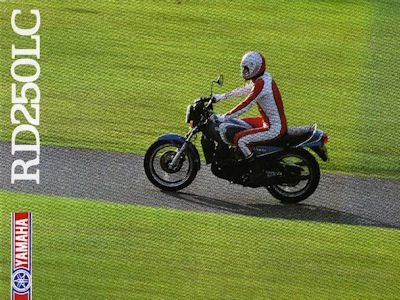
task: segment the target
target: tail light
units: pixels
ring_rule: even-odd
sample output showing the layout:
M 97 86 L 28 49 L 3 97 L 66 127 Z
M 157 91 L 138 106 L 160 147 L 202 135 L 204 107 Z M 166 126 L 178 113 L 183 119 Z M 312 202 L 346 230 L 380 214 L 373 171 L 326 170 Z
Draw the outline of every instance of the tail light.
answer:
M 322 138 L 323 144 L 327 144 L 328 142 L 328 134 L 326 133 L 324 133 Z

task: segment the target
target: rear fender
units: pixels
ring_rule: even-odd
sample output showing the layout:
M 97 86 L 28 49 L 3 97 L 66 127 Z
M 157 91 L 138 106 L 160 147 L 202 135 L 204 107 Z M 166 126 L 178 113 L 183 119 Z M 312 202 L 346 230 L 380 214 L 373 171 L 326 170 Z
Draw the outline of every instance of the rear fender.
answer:
M 182 145 L 185 143 L 186 139 L 182 136 L 175 134 L 166 134 L 159 136 L 156 141 L 171 141 L 176 143 L 180 145 Z M 200 169 L 200 156 L 198 151 L 194 145 L 190 142 L 187 142 L 187 149 L 188 153 L 192 156 L 194 160 L 195 166 L 199 171 Z
M 325 162 L 329 160 L 327 153 L 326 147 L 322 144 L 322 145 L 309 148 L 311 149 Z
M 306 141 L 301 144 L 294 147 L 295 148 L 309 148 L 315 152 L 324 162 L 328 161 L 328 157 L 326 148 L 324 145 L 326 141 L 327 135 L 321 130 L 315 128 L 315 129 L 311 137 Z

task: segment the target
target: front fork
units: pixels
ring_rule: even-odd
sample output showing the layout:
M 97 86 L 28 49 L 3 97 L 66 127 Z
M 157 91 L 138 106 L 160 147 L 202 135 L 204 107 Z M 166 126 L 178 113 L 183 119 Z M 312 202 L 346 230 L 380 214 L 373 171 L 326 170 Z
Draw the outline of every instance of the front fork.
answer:
M 184 152 L 186 151 L 188 143 L 196 132 L 197 132 L 197 127 L 193 127 L 195 128 L 191 128 L 187 135 L 185 137 L 185 141 L 176 153 L 171 161 L 168 166 L 170 170 L 175 170 L 179 164 L 180 159 Z

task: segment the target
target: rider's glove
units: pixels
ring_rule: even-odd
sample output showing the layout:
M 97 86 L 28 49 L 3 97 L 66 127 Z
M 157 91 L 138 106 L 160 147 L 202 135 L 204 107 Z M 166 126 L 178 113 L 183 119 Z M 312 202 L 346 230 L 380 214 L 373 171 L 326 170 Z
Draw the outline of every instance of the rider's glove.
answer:
M 220 101 L 226 99 L 226 98 L 225 94 L 214 94 L 213 97 L 215 101 L 215 102 L 219 102 Z
M 218 122 L 221 123 L 226 121 L 226 115 L 222 115 L 214 114 L 211 116 L 211 118 L 214 122 Z

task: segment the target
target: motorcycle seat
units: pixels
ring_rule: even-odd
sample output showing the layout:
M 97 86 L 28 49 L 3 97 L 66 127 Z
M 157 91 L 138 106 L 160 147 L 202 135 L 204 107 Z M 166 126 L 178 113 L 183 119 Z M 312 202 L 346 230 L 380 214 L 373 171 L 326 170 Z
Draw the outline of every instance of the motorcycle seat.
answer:
M 308 125 L 304 125 L 306 126 L 289 127 L 286 134 L 276 140 L 269 142 L 263 142 L 257 143 L 257 146 L 265 146 L 263 145 L 282 147 L 288 147 L 298 145 L 310 139 L 313 135 L 316 129 L 316 125 L 312 126 Z M 233 124 L 230 126 L 226 127 L 224 135 L 225 135 L 225 140 L 229 141 L 230 144 L 233 144 L 233 140 L 236 133 L 248 129 L 237 125 Z
M 277 140 L 266 144 L 273 146 L 293 146 L 298 145 L 307 141 L 312 138 L 313 135 L 316 130 L 316 125 L 312 126 L 308 125 L 304 125 L 306 126 L 289 127 L 286 134 Z

